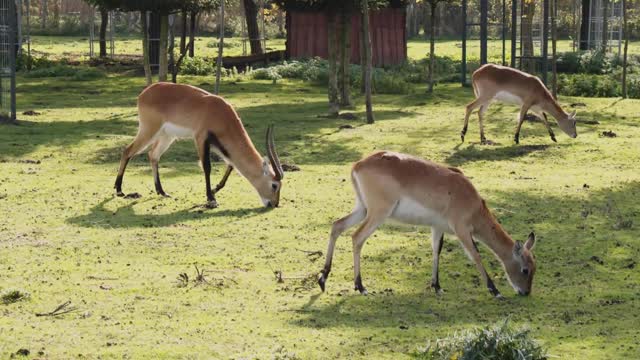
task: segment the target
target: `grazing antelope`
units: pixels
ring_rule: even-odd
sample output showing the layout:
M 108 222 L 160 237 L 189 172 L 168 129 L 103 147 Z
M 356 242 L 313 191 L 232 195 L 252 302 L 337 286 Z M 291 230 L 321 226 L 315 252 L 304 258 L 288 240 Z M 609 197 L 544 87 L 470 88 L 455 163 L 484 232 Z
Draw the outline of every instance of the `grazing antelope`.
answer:
M 361 222 L 361 226 L 352 234 L 353 246 L 355 289 L 366 295 L 360 272 L 360 253 L 366 239 L 388 218 L 410 224 L 431 226 L 434 259 L 431 285 L 437 293 L 441 293 L 438 271 L 440 254 L 445 233 L 456 234 L 468 255 L 474 262 L 491 294 L 497 297 L 502 297 L 482 264 L 475 240 L 480 241 L 489 247 L 502 263 L 511 285 L 521 295 L 527 295 L 531 292 L 532 282 L 536 267 L 532 251 L 536 239 L 533 231 L 526 242 L 513 241 L 493 216 L 471 182 L 458 169 L 446 167 L 405 154 L 383 151 L 377 152 L 354 164 L 351 175 L 356 197 L 356 206 L 350 214 L 335 222 L 332 227 L 325 264 L 318 281 L 323 292 L 331 267 L 336 238 L 347 229 Z
M 519 143 L 520 130 L 528 110 L 532 110 L 542 121 L 547 129 L 552 140 L 557 142 L 546 115 L 550 114 L 556 119 L 561 130 L 573 138 L 577 138 L 575 112 L 569 114 L 562 109 L 539 78 L 516 69 L 487 63 L 474 72 L 472 76 L 472 83 L 476 99 L 467 105 L 464 124 L 461 134 L 461 138 L 463 142 L 467 130 L 470 113 L 478 108 L 479 126 L 482 145 L 487 143 L 484 133 L 483 122 L 483 116 L 492 100 L 514 104 L 521 106 L 514 138 L 515 142 Z
M 252 184 L 266 207 L 278 207 L 283 170 L 274 145 L 272 126 L 267 129 L 266 138 L 269 164 L 266 159 L 262 158 L 254 146 L 234 108 L 222 98 L 193 86 L 169 83 L 157 83 L 146 88 L 138 97 L 139 127 L 137 136 L 131 144 L 126 147 L 122 155 L 115 185 L 117 196 L 124 196 L 122 189 L 122 182 L 125 169 L 131 157 L 141 153 L 150 146 L 149 157 L 154 178 L 156 192 L 160 195 L 167 196 L 161 185 L 158 170 L 158 162 L 161 156 L 177 138 L 192 137 L 195 141 L 198 155 L 204 172 L 206 185 L 207 207 L 218 207 L 214 194 L 224 187 L 229 176 L 234 168 Z M 210 157 L 210 147 L 227 163 L 225 175 L 212 193 L 210 178 L 211 167 Z

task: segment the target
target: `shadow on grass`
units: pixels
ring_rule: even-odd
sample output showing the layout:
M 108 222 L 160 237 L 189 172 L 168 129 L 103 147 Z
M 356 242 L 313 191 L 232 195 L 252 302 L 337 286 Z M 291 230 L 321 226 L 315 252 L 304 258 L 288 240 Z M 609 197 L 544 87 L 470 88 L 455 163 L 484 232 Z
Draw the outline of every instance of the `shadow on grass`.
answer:
M 446 159 L 446 163 L 455 166 L 460 166 L 468 162 L 481 161 L 496 161 L 509 160 L 528 155 L 532 153 L 544 151 L 548 149 L 551 145 L 514 145 L 506 147 L 502 146 L 489 146 L 472 144 L 472 145 L 457 151 Z
M 230 210 L 191 208 L 177 211 L 172 213 L 156 215 L 152 214 L 136 214 L 132 206 L 140 203 L 140 201 L 132 200 L 129 204 L 119 207 L 115 212 L 105 208 L 105 205 L 115 198 L 107 198 L 91 208 L 88 214 L 73 217 L 66 219 L 66 223 L 83 227 L 100 228 L 124 228 L 147 227 L 164 227 L 193 220 L 197 220 L 228 217 L 243 218 L 248 218 L 269 212 L 270 209 L 263 207 L 259 207 L 247 209 L 238 209 Z

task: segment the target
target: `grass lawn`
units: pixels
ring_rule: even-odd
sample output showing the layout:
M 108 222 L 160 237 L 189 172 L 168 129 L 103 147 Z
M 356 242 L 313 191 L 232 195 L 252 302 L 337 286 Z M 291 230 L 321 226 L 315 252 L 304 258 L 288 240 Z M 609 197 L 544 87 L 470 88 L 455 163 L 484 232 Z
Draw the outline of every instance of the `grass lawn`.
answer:
M 73 58 L 88 58 L 89 54 L 89 37 L 65 36 L 32 36 L 32 49 L 39 53 L 45 53 L 54 58 L 62 57 Z M 141 38 L 130 36 L 115 36 L 114 53 L 117 55 L 142 55 L 142 42 Z M 217 56 L 217 38 L 212 36 L 208 37 L 200 36 L 195 38 L 195 47 L 197 55 L 201 56 L 212 57 Z M 225 38 L 224 42 L 225 46 L 224 50 L 225 56 L 239 56 L 243 54 L 242 42 L 241 38 Z M 267 50 L 284 50 L 285 46 L 285 39 L 269 39 L 267 42 Z M 176 39 L 176 49 L 178 49 L 179 39 Z M 96 54 L 99 50 L 97 42 L 95 48 Z M 247 51 L 250 52 L 249 44 L 247 42 Z
M 39 53 L 46 53 L 53 57 L 87 58 L 89 53 L 89 46 L 88 37 L 40 36 L 32 36 L 32 48 Z M 115 55 L 141 55 L 142 44 L 140 38 L 134 37 L 115 37 Z M 448 56 L 454 59 L 461 59 L 461 40 L 448 40 L 437 40 L 435 52 L 440 56 Z M 418 60 L 426 58 L 429 52 L 429 41 L 421 38 L 408 39 L 407 54 L 409 59 Z M 212 57 L 217 56 L 217 38 L 211 37 L 196 37 L 196 53 L 201 56 Z M 502 61 L 502 40 L 488 40 L 488 58 L 490 62 L 498 63 Z M 225 38 L 225 56 L 238 56 L 243 54 L 242 42 L 241 38 Z M 478 61 L 480 57 L 480 43 L 478 39 L 469 39 L 467 43 L 467 61 Z M 267 50 L 285 50 L 285 39 L 268 39 L 267 44 Z M 567 52 L 572 50 L 570 40 L 558 40 L 557 52 Z M 640 41 L 636 41 L 629 44 L 629 54 L 640 54 Z M 506 62 L 510 61 L 510 40 L 506 41 Z M 551 51 L 551 45 L 549 45 L 549 54 Z M 98 48 L 96 43 L 96 52 Z
M 510 317 L 515 324 L 529 326 L 555 358 L 576 359 L 637 358 L 640 351 L 639 309 L 640 287 L 639 261 L 640 133 L 637 100 L 562 98 L 562 103 L 583 102 L 578 118 L 600 124 L 578 124 L 578 139 L 570 139 L 556 128 L 558 143 L 552 143 L 541 123 L 524 123 L 519 147 L 511 142 L 517 109 L 496 104 L 487 112 L 486 133 L 498 146 L 480 146 L 475 114 L 464 144 L 459 143 L 465 104 L 472 98 L 470 89 L 452 85 L 437 86 L 434 96 L 426 96 L 419 87 L 413 95 L 374 96 L 377 123 L 364 126 L 362 97 L 356 97 L 356 120 L 325 119 L 327 90 L 296 81 L 223 83 L 221 91 L 235 106 L 261 152 L 266 125 L 275 123 L 277 147 L 284 161 L 298 165 L 302 171 L 285 173 L 280 209 L 266 211 L 248 182 L 235 173 L 217 197 L 221 208 L 205 211 L 194 206 L 205 203 L 204 182 L 192 141 L 177 142 L 160 161 L 164 189 L 174 197 L 167 199 L 155 196 L 150 168 L 144 154 L 132 161 L 125 176 L 124 191 L 142 193 L 140 200 L 114 197 L 113 184 L 122 148 L 132 140 L 137 130 L 135 97 L 143 89 L 143 79 L 114 74 L 105 79 L 81 82 L 58 79 L 18 78 L 18 110 L 36 110 L 39 116 L 20 115 L 21 126 L 0 125 L 0 287 L 0 292 L 19 290 L 32 294 L 29 300 L 0 305 L 0 358 L 7 358 L 22 347 L 43 358 L 294 358 L 408 358 L 417 347 L 461 329 L 489 324 Z M 379 148 L 401 151 L 459 167 L 469 176 L 510 234 L 523 241 L 531 230 L 537 231 L 537 270 L 532 297 L 515 297 L 497 260 L 481 245 L 484 264 L 507 299 L 497 302 L 479 282 L 479 275 L 454 238 L 446 235 L 440 274 L 445 294 L 437 298 L 429 288 L 432 255 L 429 228 L 385 225 L 368 240 L 363 252 L 363 279 L 371 295 L 364 298 L 353 291 L 350 231 L 338 240 L 332 275 L 322 295 L 314 280 L 323 263 L 304 251 L 325 251 L 332 222 L 350 211 L 354 202 L 349 173 L 351 163 Z M 37 317 L 69 299 L 78 310 L 58 317 Z M 181 81 L 212 89 L 212 77 L 180 77 Z M 206 283 L 197 284 L 194 264 L 205 271 Z M 215 162 L 213 182 L 223 175 L 224 165 Z M 183 272 L 190 278 L 186 286 L 176 278 Z M 609 129 L 618 135 L 612 138 L 600 135 Z M 278 283 L 274 272 L 281 272 L 284 282 Z M 337 129 L 347 123 L 354 129 Z

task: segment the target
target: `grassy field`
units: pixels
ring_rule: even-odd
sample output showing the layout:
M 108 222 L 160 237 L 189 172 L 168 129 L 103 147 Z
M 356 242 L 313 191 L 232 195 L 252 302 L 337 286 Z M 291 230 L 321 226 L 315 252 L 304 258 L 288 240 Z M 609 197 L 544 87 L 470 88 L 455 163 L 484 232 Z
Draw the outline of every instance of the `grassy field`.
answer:
M 88 37 L 65 36 L 32 36 L 32 49 L 38 53 L 48 54 L 53 58 L 67 57 L 68 58 L 88 58 L 89 54 L 89 41 Z M 115 55 L 134 55 L 141 56 L 142 50 L 142 42 L 140 37 L 115 37 L 114 52 Z M 195 38 L 195 45 L 196 53 L 200 56 L 213 57 L 217 56 L 217 38 L 213 37 L 204 37 L 200 36 Z M 241 38 L 227 38 L 224 40 L 225 46 L 224 52 L 226 56 L 239 56 L 243 54 L 243 46 Z M 285 39 L 269 39 L 267 42 L 267 50 L 284 50 L 285 46 Z M 98 43 L 96 43 L 95 51 L 98 52 Z M 250 51 L 249 44 L 247 43 L 247 51 Z M 178 45 L 178 41 L 176 41 L 176 49 Z
M 578 123 L 578 139 L 570 139 L 555 128 L 559 143 L 552 143 L 541 123 L 525 123 L 519 147 L 512 143 L 516 108 L 496 105 L 488 111 L 487 136 L 499 144 L 480 147 L 475 115 L 464 145 L 459 138 L 464 106 L 472 97 L 470 90 L 456 85 L 439 86 L 432 97 L 418 89 L 410 96 L 374 96 L 377 123 L 364 126 L 362 100 L 356 97 L 355 120 L 326 119 L 326 90 L 299 82 L 281 81 L 276 85 L 256 80 L 222 84 L 222 93 L 234 104 L 261 152 L 266 125 L 275 123 L 277 148 L 285 162 L 300 166 L 301 172 L 286 172 L 280 208 L 265 211 L 250 184 L 235 173 L 218 197 L 220 209 L 204 210 L 204 182 L 192 141 L 177 142 L 163 157 L 160 170 L 169 199 L 156 197 L 146 156 L 140 156 L 128 166 L 124 192 L 140 192 L 142 199 L 117 199 L 112 188 L 121 151 L 133 138 L 137 130 L 135 97 L 143 87 L 143 79 L 112 73 L 108 78 L 88 82 L 31 78 L 18 78 L 18 108 L 37 111 L 35 116 L 20 115 L 21 125 L 0 127 L 0 292 L 18 290 L 30 293 L 30 299 L 0 306 L 0 358 L 6 358 L 23 347 L 42 358 L 301 358 L 407 358 L 420 346 L 461 329 L 489 324 L 510 317 L 515 324 L 528 326 L 555 358 L 575 359 L 637 358 L 640 353 L 639 307 L 640 277 L 636 267 L 639 258 L 640 132 L 637 115 L 640 100 L 561 98 L 562 103 L 584 102 L 578 118 L 600 124 Z M 447 235 L 441 265 L 442 298 L 428 288 L 431 271 L 430 229 L 385 225 L 368 240 L 363 252 L 363 279 L 372 296 L 364 297 L 353 291 L 350 231 L 338 240 L 333 272 L 322 295 L 314 280 L 325 259 L 309 256 L 307 251 L 325 251 L 331 223 L 351 210 L 354 200 L 349 179 L 350 163 L 379 148 L 403 151 L 464 169 L 505 227 L 516 239 L 524 240 L 531 230 L 536 230 L 538 268 L 532 297 L 515 297 L 499 264 L 485 247 L 480 248 L 486 267 L 508 300 L 493 300 L 455 238 Z M 69 300 L 78 310 L 58 317 L 35 317 Z M 212 77 L 182 77 L 181 81 L 212 89 Z M 197 264 L 208 282 L 194 282 Z M 215 163 L 214 182 L 223 174 L 223 164 Z M 191 279 L 186 284 L 177 278 L 184 272 Z M 614 131 L 618 137 L 603 137 L 603 131 Z M 275 272 L 282 273 L 283 283 L 276 280 Z M 349 123 L 354 129 L 337 129 Z
M 54 58 L 64 57 L 77 58 L 88 58 L 89 50 L 88 38 L 76 37 L 46 36 L 32 36 L 32 46 L 35 51 L 48 54 Z M 115 55 L 140 55 L 142 46 L 140 38 L 132 37 L 115 37 Z M 437 40 L 435 53 L 441 56 L 448 56 L 454 59 L 461 59 L 461 40 Z M 410 59 L 417 60 L 426 58 L 429 52 L 429 41 L 421 38 L 408 39 L 407 54 Z M 203 56 L 212 57 L 217 56 L 217 39 L 213 37 L 196 37 L 196 54 Z M 225 56 L 238 56 L 243 54 L 242 42 L 241 38 L 225 38 Z M 502 40 L 488 40 L 488 54 L 489 62 L 502 62 Z M 469 39 L 467 45 L 467 57 L 469 61 L 478 61 L 480 57 L 480 42 L 476 39 Z M 267 50 L 285 50 L 285 39 L 268 39 L 267 44 Z M 559 40 L 557 52 L 567 52 L 572 50 L 571 40 Z M 629 43 L 629 54 L 640 54 L 640 41 Z M 506 61 L 510 61 L 510 42 L 506 41 Z

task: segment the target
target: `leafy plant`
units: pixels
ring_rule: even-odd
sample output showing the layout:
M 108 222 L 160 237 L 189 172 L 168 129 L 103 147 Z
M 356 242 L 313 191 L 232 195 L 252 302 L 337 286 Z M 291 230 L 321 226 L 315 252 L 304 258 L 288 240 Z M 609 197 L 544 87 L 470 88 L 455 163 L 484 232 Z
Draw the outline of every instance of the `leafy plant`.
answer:
M 0 300 L 2 304 L 6 305 L 21 301 L 27 300 L 30 298 L 30 294 L 26 292 L 18 290 L 10 290 L 3 292 L 0 296 Z
M 438 340 L 434 343 L 428 343 L 426 347 L 417 351 L 414 355 L 416 359 L 439 360 L 448 360 L 452 359 L 463 360 L 482 360 L 486 359 L 505 360 L 542 360 L 548 358 L 546 352 L 539 343 L 531 338 L 529 330 L 525 329 L 516 329 L 510 326 L 507 318 L 504 322 L 492 326 L 459 332 L 447 338 Z

